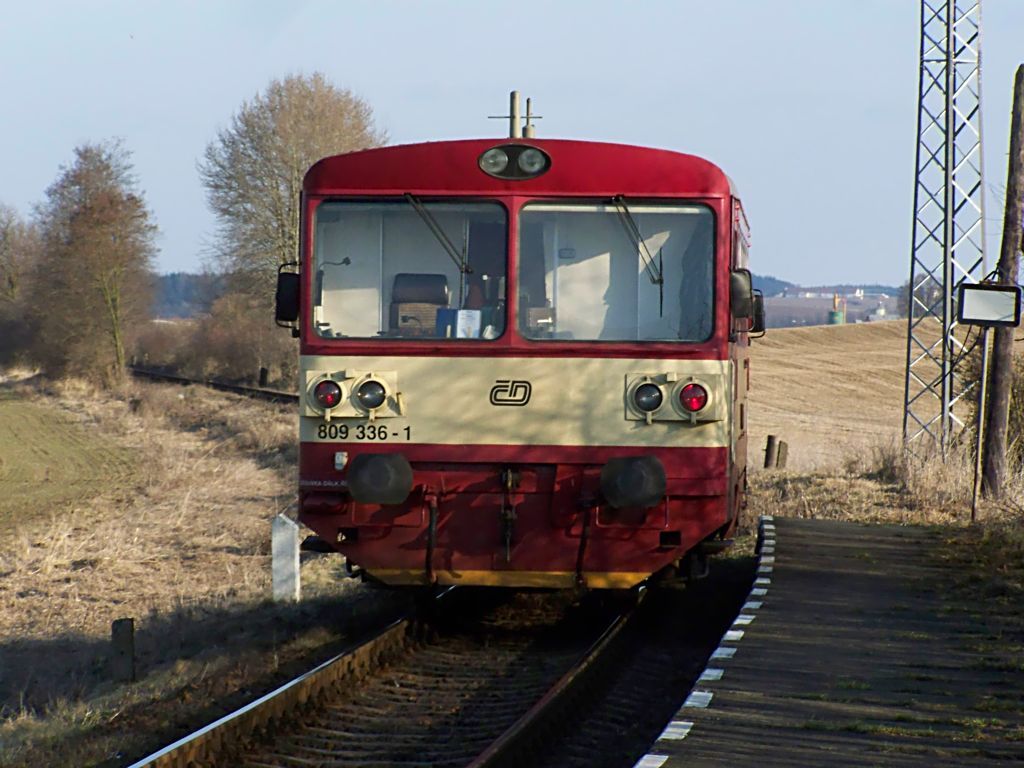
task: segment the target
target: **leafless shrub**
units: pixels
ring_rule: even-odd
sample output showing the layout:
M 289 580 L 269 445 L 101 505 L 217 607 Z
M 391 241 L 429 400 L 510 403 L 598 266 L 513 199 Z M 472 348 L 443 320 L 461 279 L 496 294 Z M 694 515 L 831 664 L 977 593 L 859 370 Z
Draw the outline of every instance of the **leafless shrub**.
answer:
M 253 384 L 257 382 L 260 368 L 268 368 L 270 383 L 285 387 L 293 386 L 297 370 L 297 346 L 290 334 L 273 323 L 272 311 L 265 301 L 236 293 L 224 296 L 214 302 L 210 316 L 197 320 L 193 334 L 181 356 L 181 369 L 185 375 L 201 379 L 216 378 Z
M 26 282 L 41 254 L 41 236 L 39 228 L 34 222 L 24 220 L 13 208 L 0 204 L 0 364 L 13 365 L 23 360 L 30 345 L 30 334 L 26 332 L 26 319 L 28 305 L 26 301 Z
M 131 353 L 136 363 L 141 366 L 176 370 L 180 369 L 195 331 L 196 322 L 188 320 L 155 320 L 140 326 L 132 337 Z
M 869 445 L 864 449 L 849 453 L 841 463 L 846 475 L 867 477 L 883 484 L 903 488 L 908 486 L 911 471 L 908 456 L 902 445 L 893 439 L 881 440 Z

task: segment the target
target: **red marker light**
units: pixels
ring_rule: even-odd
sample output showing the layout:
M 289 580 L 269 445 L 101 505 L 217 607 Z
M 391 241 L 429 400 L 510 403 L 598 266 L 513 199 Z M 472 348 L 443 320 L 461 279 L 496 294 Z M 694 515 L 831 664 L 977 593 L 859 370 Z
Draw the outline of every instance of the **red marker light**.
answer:
M 341 390 L 338 384 L 330 380 L 325 380 L 318 383 L 314 389 L 314 397 L 317 403 L 323 408 L 328 409 L 335 407 L 341 402 Z
M 679 395 L 681 404 L 684 409 L 692 413 L 698 412 L 706 406 L 708 398 L 707 391 L 700 384 L 690 383 L 682 388 Z

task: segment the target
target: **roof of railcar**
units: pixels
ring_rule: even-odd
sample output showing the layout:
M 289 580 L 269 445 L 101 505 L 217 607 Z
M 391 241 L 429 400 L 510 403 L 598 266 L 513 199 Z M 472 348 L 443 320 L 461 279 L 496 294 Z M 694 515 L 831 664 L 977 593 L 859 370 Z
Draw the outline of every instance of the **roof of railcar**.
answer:
M 695 156 L 666 150 L 610 143 L 546 139 L 469 139 L 382 147 L 324 158 L 310 168 L 304 179 L 304 190 L 311 194 L 400 194 L 406 192 L 421 194 L 499 194 L 595 196 L 600 197 L 615 195 L 721 197 L 737 194 L 730 180 L 715 164 Z M 525 144 L 543 149 L 551 158 L 550 170 L 538 177 L 522 180 L 502 180 L 487 175 L 478 167 L 478 158 L 487 149 L 508 144 Z

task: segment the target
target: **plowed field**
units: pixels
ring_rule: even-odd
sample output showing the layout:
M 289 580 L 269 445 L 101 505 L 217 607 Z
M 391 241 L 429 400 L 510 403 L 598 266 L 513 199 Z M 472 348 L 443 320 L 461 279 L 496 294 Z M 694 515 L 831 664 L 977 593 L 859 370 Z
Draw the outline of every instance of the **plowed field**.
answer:
M 36 402 L 29 402 L 8 390 L 0 389 L 0 489 L 0 531 L 28 518 L 59 511 L 77 500 L 89 499 L 130 479 L 133 464 L 131 452 L 115 445 L 57 406 L 49 408 Z
M 901 436 L 906 364 L 906 321 L 898 320 L 879 323 L 770 330 L 764 338 L 751 342 L 750 436 L 749 460 L 754 468 L 762 464 L 766 436 L 774 433 L 789 444 L 789 469 L 804 470 L 837 466 L 852 453 Z

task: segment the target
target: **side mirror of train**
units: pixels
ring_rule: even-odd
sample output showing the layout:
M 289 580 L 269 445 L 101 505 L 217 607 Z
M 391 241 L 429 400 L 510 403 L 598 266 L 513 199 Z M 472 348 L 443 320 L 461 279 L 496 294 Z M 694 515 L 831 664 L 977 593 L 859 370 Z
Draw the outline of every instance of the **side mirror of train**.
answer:
M 766 333 L 766 321 L 763 291 L 754 288 L 753 305 L 753 316 L 750 330 L 751 334 L 758 334 L 758 338 Z
M 299 273 L 292 271 L 283 271 L 287 268 L 295 266 L 290 264 L 284 264 L 279 268 L 275 299 L 275 319 L 278 325 L 287 326 L 297 321 L 299 314 L 300 278 Z
M 752 273 L 747 269 L 736 269 L 731 272 L 730 281 L 730 295 L 731 313 L 734 319 L 752 319 L 754 315 L 754 293 L 752 283 Z

